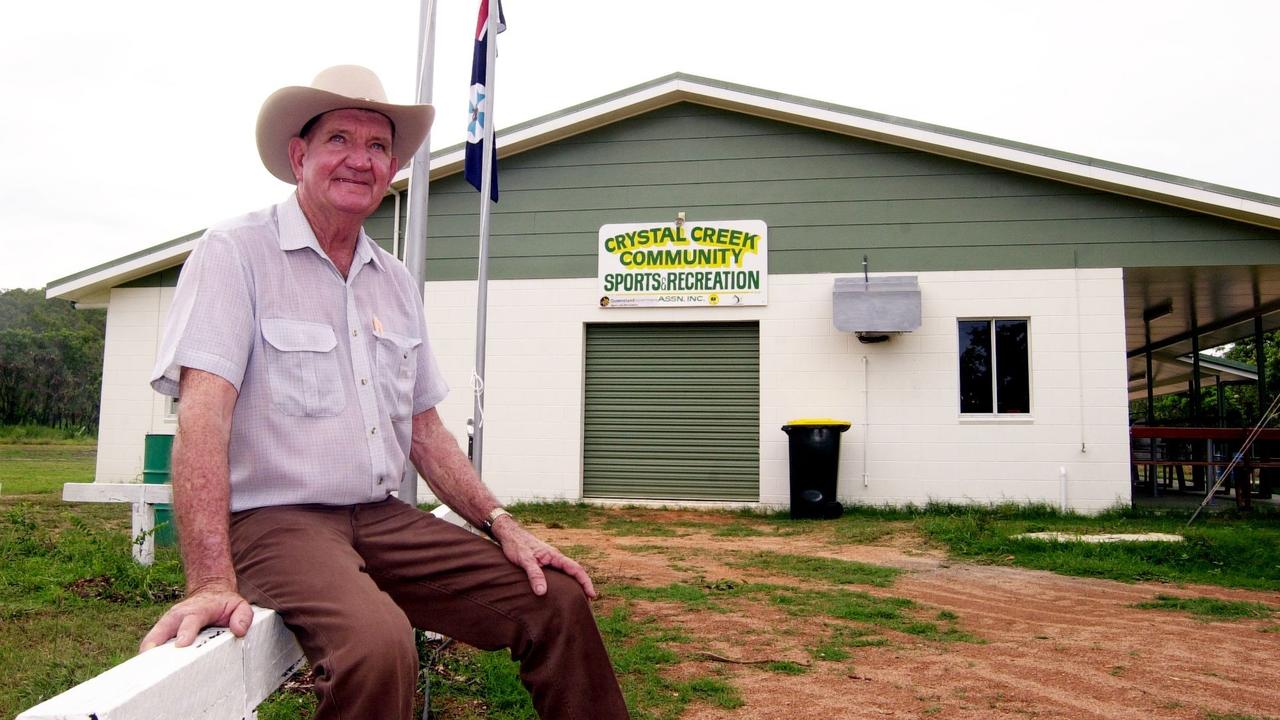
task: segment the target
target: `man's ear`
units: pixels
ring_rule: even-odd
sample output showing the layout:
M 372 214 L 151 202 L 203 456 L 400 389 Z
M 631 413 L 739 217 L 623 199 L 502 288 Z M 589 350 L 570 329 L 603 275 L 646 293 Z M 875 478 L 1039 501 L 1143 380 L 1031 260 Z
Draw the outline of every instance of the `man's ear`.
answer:
M 288 154 L 293 174 L 298 183 L 301 183 L 303 175 L 303 162 L 307 149 L 306 141 L 299 137 L 294 137 L 290 139 L 288 147 Z
M 390 173 L 389 177 L 394 178 L 399 168 L 399 162 L 397 157 L 392 156 L 391 160 L 390 169 Z

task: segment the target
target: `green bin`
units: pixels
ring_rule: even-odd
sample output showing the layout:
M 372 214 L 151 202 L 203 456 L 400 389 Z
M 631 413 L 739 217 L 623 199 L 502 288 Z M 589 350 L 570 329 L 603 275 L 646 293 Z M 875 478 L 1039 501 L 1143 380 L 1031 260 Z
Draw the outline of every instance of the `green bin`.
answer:
M 171 458 L 173 439 L 173 434 L 147 434 L 145 438 L 143 470 L 143 482 L 147 484 L 169 484 L 171 480 Z M 155 519 L 156 525 L 154 540 L 158 546 L 173 546 L 176 542 L 176 533 L 171 504 L 156 504 L 155 509 Z

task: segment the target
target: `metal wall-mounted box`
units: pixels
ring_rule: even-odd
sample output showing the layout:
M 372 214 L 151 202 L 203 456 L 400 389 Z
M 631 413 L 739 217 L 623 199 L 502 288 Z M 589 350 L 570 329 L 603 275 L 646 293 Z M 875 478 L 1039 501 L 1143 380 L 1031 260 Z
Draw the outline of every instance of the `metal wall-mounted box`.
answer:
M 909 332 L 920 328 L 922 320 L 922 307 L 921 294 L 916 276 L 880 276 L 867 278 L 835 278 L 833 293 L 833 320 L 837 329 L 848 332 L 877 334 Z

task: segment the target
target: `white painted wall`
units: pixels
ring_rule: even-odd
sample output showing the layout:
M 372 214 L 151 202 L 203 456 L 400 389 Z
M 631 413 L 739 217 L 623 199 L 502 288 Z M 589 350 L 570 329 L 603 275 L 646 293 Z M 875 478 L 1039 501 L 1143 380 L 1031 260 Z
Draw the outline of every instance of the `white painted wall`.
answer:
M 855 426 L 843 438 L 839 494 L 846 502 L 881 504 L 1019 501 L 1060 502 L 1060 469 L 1067 469 L 1069 507 L 1092 512 L 1129 501 L 1128 432 L 1122 274 L 1120 269 L 921 273 L 924 320 L 920 330 L 877 345 L 864 345 L 831 325 L 833 275 L 772 275 L 767 308 L 601 309 L 594 279 L 490 281 L 484 479 L 501 499 L 578 498 L 581 494 L 583 351 L 585 323 L 759 320 L 761 329 L 761 503 L 783 507 L 789 498 L 786 435 L 779 429 L 790 418 L 825 416 L 851 419 Z M 961 417 L 958 409 L 957 318 L 1030 317 L 1033 413 L 1012 419 Z M 472 411 L 470 384 L 474 346 L 474 282 L 429 282 L 425 298 L 432 341 L 453 391 L 440 409 L 446 423 L 465 442 L 465 421 Z
M 832 274 L 771 276 L 768 307 L 600 309 L 595 278 L 490 281 L 484 479 L 502 500 L 581 497 L 581 481 L 584 325 L 597 322 L 759 321 L 761 330 L 761 503 L 784 507 L 789 497 L 786 436 L 779 428 L 791 418 L 825 416 L 850 419 L 855 427 L 843 436 L 839 494 L 845 502 L 880 504 L 1016 501 L 1059 502 L 1061 468 L 1067 468 L 1069 506 L 1091 512 L 1129 501 L 1128 434 L 1122 274 L 1120 269 L 920 273 L 924 321 L 920 330 L 877 345 L 864 345 L 831 324 Z M 146 385 L 173 288 L 112 289 L 108 318 L 97 480 L 124 483 L 140 477 L 145 433 L 174 431 L 163 400 Z M 1014 419 L 973 419 L 958 414 L 957 317 L 1030 317 L 1033 413 Z M 431 282 L 425 287 L 430 338 L 453 391 L 440 409 L 446 423 L 465 446 L 465 421 L 471 414 L 475 307 L 474 282 Z
M 100 422 L 95 479 L 99 482 L 141 482 L 145 435 L 149 433 L 173 433 L 176 428 L 176 419 L 166 417 L 166 400 L 153 392 L 148 383 L 165 317 L 175 288 L 112 288 L 107 311 Z

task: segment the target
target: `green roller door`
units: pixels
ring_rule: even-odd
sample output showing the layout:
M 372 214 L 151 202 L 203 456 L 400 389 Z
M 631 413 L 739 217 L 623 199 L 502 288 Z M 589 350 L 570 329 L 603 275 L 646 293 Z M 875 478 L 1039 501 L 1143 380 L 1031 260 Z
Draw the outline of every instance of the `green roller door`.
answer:
M 586 332 L 586 375 L 584 429 L 584 496 L 591 498 L 757 501 L 759 497 L 759 325 L 753 323 L 640 323 L 588 325 Z

